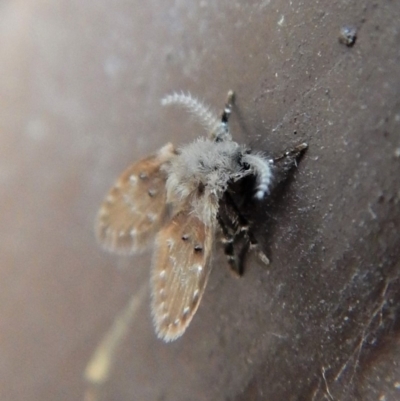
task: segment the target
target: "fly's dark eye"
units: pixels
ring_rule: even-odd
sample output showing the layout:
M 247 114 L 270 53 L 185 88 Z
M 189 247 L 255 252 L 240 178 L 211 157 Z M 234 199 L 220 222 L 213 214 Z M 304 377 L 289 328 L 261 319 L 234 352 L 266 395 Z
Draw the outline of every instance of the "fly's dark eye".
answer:
M 202 195 L 204 193 L 205 189 L 205 185 L 201 182 L 200 182 L 197 189 L 199 195 Z
M 243 169 L 248 170 L 250 169 L 250 165 L 247 163 L 246 162 L 242 163 L 242 165 Z

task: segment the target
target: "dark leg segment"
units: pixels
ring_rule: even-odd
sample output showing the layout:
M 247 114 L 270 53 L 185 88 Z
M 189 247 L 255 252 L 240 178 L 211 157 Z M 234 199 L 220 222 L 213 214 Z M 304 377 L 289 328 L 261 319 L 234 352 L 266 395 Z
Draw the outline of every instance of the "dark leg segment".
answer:
M 225 238 L 225 253 L 227 256 L 229 264 L 234 272 L 239 275 L 242 275 L 244 271 L 244 260 L 246 255 L 249 250 L 254 251 L 261 261 L 266 264 L 269 264 L 269 260 L 259 247 L 259 245 L 253 234 L 249 230 L 249 224 L 246 218 L 242 216 L 230 195 L 226 193 L 223 200 L 223 207 L 221 204 L 218 220 Z M 242 244 L 240 251 L 236 255 L 235 248 L 240 241 Z
M 212 131 L 210 132 L 209 137 L 217 142 L 223 141 L 231 138 L 228 127 L 228 121 L 230 116 L 232 112 L 233 101 L 234 99 L 234 95 L 233 91 L 229 91 L 227 97 L 226 101 L 225 106 L 221 115 L 221 124 Z
M 266 265 L 268 265 L 270 262 L 268 258 L 265 253 L 261 250 L 258 243 L 251 232 L 249 231 L 247 231 L 247 233 L 249 240 L 250 247 L 248 248 L 252 251 L 254 251 L 260 260 L 260 261 Z
M 223 219 L 218 215 L 218 220 L 223 233 L 223 237 L 221 240 L 224 246 L 224 252 L 226 256 L 229 265 L 232 271 L 236 275 L 241 275 L 240 271 L 239 262 L 239 258 L 235 251 L 235 247 L 234 245 L 235 239 L 235 235 L 230 228 L 228 228 Z
M 273 165 L 275 166 L 273 180 L 273 186 L 275 187 L 286 180 L 291 169 L 297 166 L 297 162 L 308 146 L 306 143 L 301 143 L 291 150 L 286 152 L 280 156 L 273 159 L 272 160 Z
M 223 124 L 227 124 L 230 116 L 232 112 L 232 108 L 234 99 L 234 93 L 233 91 L 229 91 L 227 97 L 227 98 L 224 109 L 221 115 L 221 121 Z
M 273 163 L 276 164 L 282 161 L 288 161 L 292 166 L 296 166 L 297 164 L 297 160 L 303 151 L 304 152 L 308 147 L 309 146 L 305 143 L 300 143 L 302 144 L 297 145 L 293 150 L 287 151 L 282 155 L 273 159 Z

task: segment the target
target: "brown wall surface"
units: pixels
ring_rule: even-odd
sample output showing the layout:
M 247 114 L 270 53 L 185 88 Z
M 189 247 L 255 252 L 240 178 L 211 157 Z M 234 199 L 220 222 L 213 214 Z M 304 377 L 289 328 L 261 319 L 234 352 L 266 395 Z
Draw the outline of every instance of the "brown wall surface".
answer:
M 1 401 L 108 400 L 112 401 L 255 400 L 400 400 L 399 288 L 400 248 L 400 2 L 392 0 L 351 2 L 346 0 L 296 1 L 193 1 L 7 0 L 0 3 L 0 397 Z M 170 141 L 180 146 L 202 134 L 202 129 L 180 110 L 161 108 L 160 97 L 173 91 L 189 91 L 219 110 L 229 89 L 235 89 L 237 99 L 230 125 L 235 139 L 274 156 L 304 140 L 310 147 L 277 203 L 262 202 L 251 213 L 254 232 L 272 262 L 266 269 L 250 254 L 243 277 L 235 280 L 229 272 L 221 249 L 217 251 L 210 280 L 198 312 L 183 338 L 167 345 L 156 338 L 151 321 L 148 284 L 152 252 L 127 258 L 103 252 L 95 241 L 93 225 L 98 206 L 113 181 L 126 166 Z M 350 26 L 357 28 L 357 41 L 352 48 L 338 42 L 341 27 Z

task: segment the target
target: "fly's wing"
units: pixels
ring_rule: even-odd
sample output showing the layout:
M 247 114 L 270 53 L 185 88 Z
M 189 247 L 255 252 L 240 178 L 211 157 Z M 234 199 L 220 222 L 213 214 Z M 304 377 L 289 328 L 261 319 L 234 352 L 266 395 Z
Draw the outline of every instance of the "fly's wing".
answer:
M 176 154 L 172 144 L 167 144 L 155 154 L 141 160 L 127 169 L 118 179 L 109 192 L 99 210 L 96 222 L 96 232 L 98 240 L 106 250 L 127 254 L 141 251 L 145 248 L 162 225 L 167 211 L 165 182 L 167 178 L 166 172 L 161 168 L 163 164 L 172 159 Z
M 188 212 L 180 212 L 161 230 L 157 236 L 153 263 L 151 285 L 152 283 L 152 312 L 154 324 L 158 337 L 168 342 L 174 340 L 183 334 L 197 310 L 207 282 L 210 271 L 210 257 L 212 249 L 214 230 L 206 225 L 199 219 Z

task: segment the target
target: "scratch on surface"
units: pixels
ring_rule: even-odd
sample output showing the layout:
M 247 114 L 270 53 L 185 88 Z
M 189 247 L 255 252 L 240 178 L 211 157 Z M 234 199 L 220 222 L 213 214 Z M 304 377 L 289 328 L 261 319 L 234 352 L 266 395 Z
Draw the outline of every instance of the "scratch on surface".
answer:
M 379 316 L 379 326 L 382 326 L 383 322 L 382 317 L 382 311 L 386 303 L 386 296 L 389 285 L 391 280 L 387 280 L 381 292 L 381 300 L 378 305 L 373 311 L 370 317 L 366 323 L 361 333 L 360 338 L 354 350 L 346 361 L 339 370 L 337 374 L 334 379 L 334 381 L 338 381 L 341 376 L 348 366 L 351 360 L 355 357 L 355 361 L 353 371 L 350 379 L 349 384 L 353 381 L 355 375 L 363 345 L 367 337 L 366 333 L 377 316 Z
M 334 400 L 334 399 L 329 389 L 328 383 L 326 379 L 325 373 L 326 371 L 324 365 L 322 368 L 322 376 L 324 380 L 326 390 L 326 394 L 327 394 L 330 400 Z
M 319 380 L 318 385 L 312 394 L 312 396 L 311 401 L 314 401 L 316 397 L 319 393 L 320 389 L 320 382 Z
M 285 335 L 283 335 L 276 333 L 268 331 L 268 332 L 265 333 L 272 335 L 270 336 L 274 336 L 280 339 L 285 339 L 289 338 Z
M 324 76 L 324 78 L 312 85 L 311 88 L 306 91 L 296 103 L 297 103 L 304 100 L 309 94 L 323 87 L 323 84 L 337 68 L 342 62 L 342 59 L 339 59 L 334 65 L 331 69 L 330 68 Z M 280 121 L 271 131 L 271 132 L 275 132 L 287 121 L 288 121 L 293 114 L 297 109 L 296 107 L 291 107 L 288 112 L 284 115 Z
M 121 343 L 126 335 L 130 326 L 134 320 L 137 312 L 144 300 L 149 286 L 145 284 L 133 295 L 124 309 L 118 314 L 111 327 L 103 337 L 88 363 L 84 372 L 84 377 L 87 382 L 93 386 L 97 386 L 101 385 L 107 381 L 109 377 L 111 369 L 113 365 L 118 347 Z
M 377 220 L 377 216 L 373 209 L 372 210 L 372 206 L 370 202 L 368 205 L 368 211 L 370 214 L 373 220 Z

